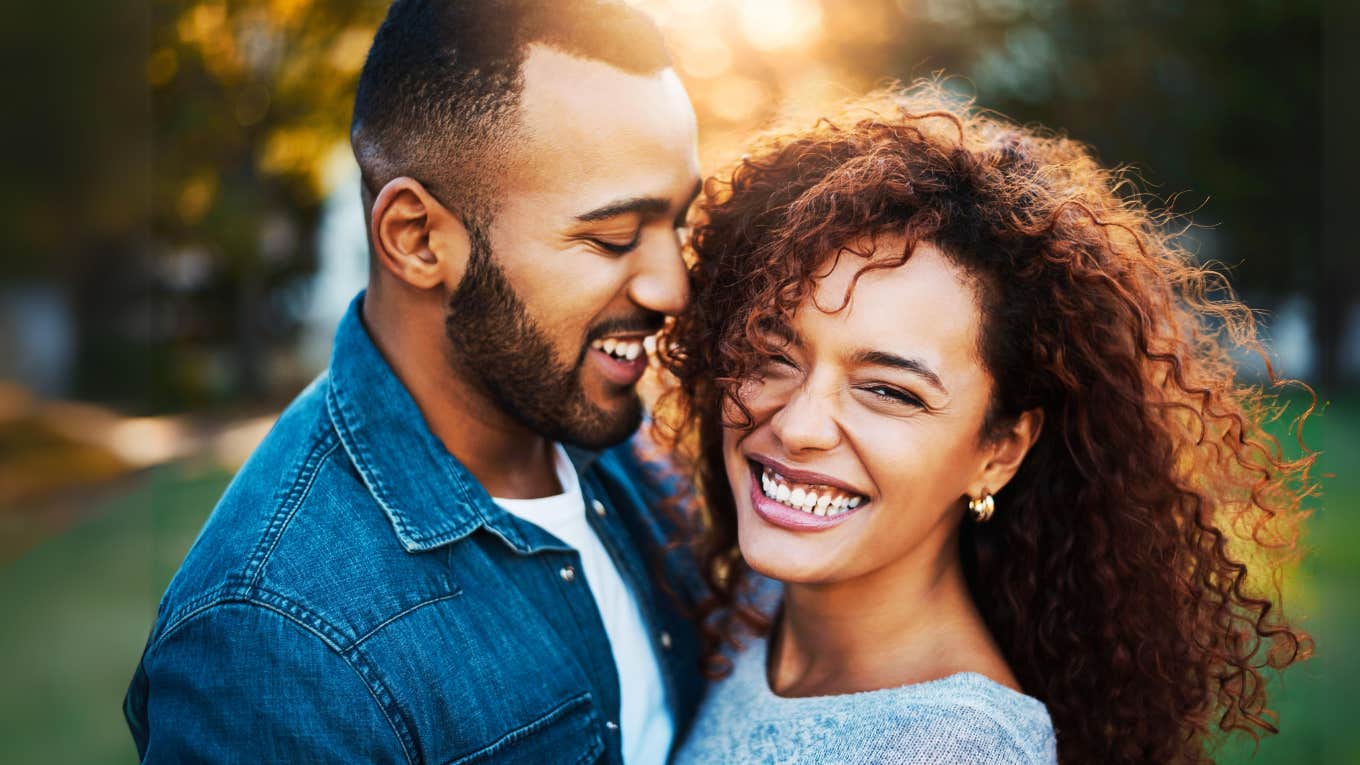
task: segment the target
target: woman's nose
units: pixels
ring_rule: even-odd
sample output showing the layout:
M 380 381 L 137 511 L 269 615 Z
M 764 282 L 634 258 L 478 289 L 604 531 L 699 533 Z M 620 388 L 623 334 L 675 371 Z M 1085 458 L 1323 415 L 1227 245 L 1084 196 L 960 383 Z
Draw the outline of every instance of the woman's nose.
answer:
M 833 394 L 816 390 L 805 384 L 799 388 L 782 408 L 775 412 L 770 421 L 772 430 L 788 452 L 793 453 L 810 450 L 827 450 L 837 446 L 841 432 L 834 416 Z

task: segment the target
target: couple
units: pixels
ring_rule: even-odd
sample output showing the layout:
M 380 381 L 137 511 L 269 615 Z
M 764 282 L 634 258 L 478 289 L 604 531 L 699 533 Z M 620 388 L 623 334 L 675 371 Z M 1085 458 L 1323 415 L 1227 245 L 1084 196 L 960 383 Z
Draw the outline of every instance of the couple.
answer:
M 1243 554 L 1268 564 L 1268 552 L 1230 543 L 1229 526 L 1295 516 L 1298 466 L 1282 462 L 1259 435 L 1260 398 L 1238 386 L 1213 326 L 1244 329 L 1242 306 L 1204 300 L 1206 279 L 1081 147 L 954 104 L 927 85 L 866 98 L 810 127 L 771 132 L 726 170 L 700 185 L 692 109 L 652 24 L 627 6 L 589 0 L 509 3 L 396 0 L 377 34 L 358 86 L 353 127 L 372 257 L 370 283 L 340 324 L 329 371 L 298 397 L 228 489 L 167 592 L 124 706 L 142 761 L 485 763 L 833 762 L 996 763 L 1201 761 L 1211 730 L 1270 728 L 1259 667 L 1290 664 L 1309 644 L 1244 582 Z M 632 438 L 645 416 L 635 387 L 650 362 L 662 367 L 664 391 L 644 439 Z M 691 242 L 680 236 L 698 194 Z

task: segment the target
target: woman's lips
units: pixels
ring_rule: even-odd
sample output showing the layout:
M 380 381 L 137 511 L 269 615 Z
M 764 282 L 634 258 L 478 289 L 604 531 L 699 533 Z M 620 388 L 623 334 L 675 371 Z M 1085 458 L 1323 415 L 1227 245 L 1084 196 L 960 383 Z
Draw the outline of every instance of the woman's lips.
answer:
M 857 494 L 852 495 L 855 507 L 846 506 L 838 512 L 831 514 L 824 512 L 829 509 L 823 506 L 824 514 L 817 514 L 815 506 L 813 511 L 794 508 L 767 495 L 762 485 L 763 471 L 759 469 L 759 463 L 747 463 L 755 466 L 750 469 L 749 492 L 753 510 L 760 518 L 773 525 L 796 531 L 813 531 L 829 529 L 842 523 L 855 514 L 857 509 L 864 506 L 864 498 Z
M 752 454 L 747 457 L 748 463 L 753 465 L 753 470 L 759 472 L 762 468 L 772 470 L 786 480 L 814 486 L 826 486 L 840 491 L 847 495 L 861 497 L 867 501 L 867 497 L 850 485 L 832 476 L 785 465 L 772 458 L 759 454 Z

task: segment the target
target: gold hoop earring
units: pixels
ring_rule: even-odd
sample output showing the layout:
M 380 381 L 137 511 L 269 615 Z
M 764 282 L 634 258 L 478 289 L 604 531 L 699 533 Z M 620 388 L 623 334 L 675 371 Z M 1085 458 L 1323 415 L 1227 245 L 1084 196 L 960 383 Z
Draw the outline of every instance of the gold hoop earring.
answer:
M 993 495 L 988 492 L 984 497 L 975 499 L 970 499 L 968 504 L 969 510 L 974 520 L 979 523 L 985 523 L 991 519 L 995 511 L 995 501 Z

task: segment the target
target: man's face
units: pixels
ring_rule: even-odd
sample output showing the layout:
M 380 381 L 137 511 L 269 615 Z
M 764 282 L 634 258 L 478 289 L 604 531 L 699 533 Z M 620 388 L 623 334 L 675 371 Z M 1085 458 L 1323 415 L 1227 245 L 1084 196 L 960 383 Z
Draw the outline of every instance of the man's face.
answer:
M 599 449 L 626 439 L 640 423 L 641 405 L 635 389 L 648 361 L 641 340 L 659 330 L 664 316 L 681 310 L 688 296 L 679 230 L 698 184 L 695 118 L 686 94 L 672 69 L 643 77 L 536 45 L 525 61 L 521 109 L 524 143 L 514 149 L 520 159 L 508 173 L 496 215 L 485 231 L 469 220 L 473 257 L 450 303 L 446 326 L 455 366 L 502 409 L 527 427 L 550 438 Z

